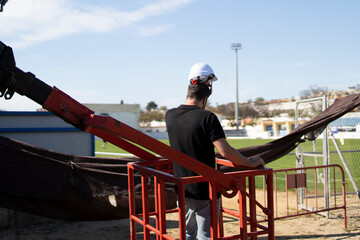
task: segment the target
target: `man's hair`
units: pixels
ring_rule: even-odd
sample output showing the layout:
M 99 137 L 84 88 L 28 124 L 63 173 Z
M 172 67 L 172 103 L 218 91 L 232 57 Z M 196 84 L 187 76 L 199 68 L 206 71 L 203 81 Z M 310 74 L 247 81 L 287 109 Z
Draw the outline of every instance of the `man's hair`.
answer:
M 187 94 L 188 98 L 194 99 L 194 98 L 198 101 L 200 101 L 211 95 L 212 91 L 213 90 L 206 85 L 204 84 L 192 85 L 191 83 L 188 88 L 188 92 Z

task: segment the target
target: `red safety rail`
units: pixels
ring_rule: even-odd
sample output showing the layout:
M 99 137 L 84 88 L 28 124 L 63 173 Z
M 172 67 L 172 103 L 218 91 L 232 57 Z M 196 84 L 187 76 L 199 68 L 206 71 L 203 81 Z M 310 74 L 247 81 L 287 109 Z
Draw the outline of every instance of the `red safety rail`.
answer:
M 344 229 L 347 225 L 346 214 L 346 202 L 345 181 L 343 168 L 339 165 L 329 165 L 325 166 L 319 166 L 273 170 L 274 175 L 274 220 L 300 216 L 317 213 L 326 213 L 335 210 L 343 210 L 344 222 Z M 325 201 L 326 189 L 330 189 L 330 187 L 322 182 L 319 178 L 319 174 L 325 178 L 328 173 L 330 176 L 331 194 L 328 207 L 326 207 Z M 264 192 L 263 196 L 259 196 L 265 205 L 266 197 L 265 186 L 263 189 Z M 287 203 L 279 204 L 280 198 L 285 199 Z M 265 216 L 259 216 L 259 218 L 265 218 Z M 263 186 L 267 185 L 264 182 Z M 264 177 L 263 182 L 266 180 Z M 302 195 L 300 193 L 302 190 Z
M 274 170 L 274 193 L 275 213 L 274 220 L 317 213 L 319 213 L 342 209 L 344 218 L 344 228 L 346 229 L 347 225 L 346 210 L 346 204 L 345 177 L 343 168 L 339 165 L 334 164 L 328 165 L 286 169 Z M 286 208 L 285 212 L 280 213 L 277 198 L 278 200 L 278 189 L 277 185 L 279 180 L 279 175 L 283 173 L 284 175 L 281 180 L 285 180 L 286 204 Z M 329 177 L 330 181 L 329 182 L 330 186 L 327 185 L 327 181 L 320 181 L 319 176 L 318 178 L 320 172 L 324 178 Z M 330 199 L 328 199 L 328 206 L 324 203 L 327 190 L 330 190 Z M 340 190 L 338 188 L 337 179 L 340 179 L 341 183 Z M 295 189 L 295 194 L 290 195 L 291 189 Z M 341 203 L 336 199 L 340 193 Z M 303 200 L 300 196 L 300 191 L 303 191 Z M 294 204 L 289 207 L 289 202 Z
M 143 236 L 141 239 L 149 240 L 151 232 L 157 236 L 157 239 L 175 239 L 172 237 L 167 234 L 166 218 L 166 214 L 177 212 L 179 221 L 179 235 L 176 239 L 180 239 L 186 239 L 185 216 L 185 184 L 201 182 L 209 182 L 209 193 L 211 213 L 211 239 L 247 239 L 249 237 L 256 240 L 258 235 L 267 235 L 267 239 L 274 239 L 273 202 L 273 184 L 272 169 L 266 168 L 226 173 L 227 176 L 235 180 L 237 189 L 239 207 L 238 211 L 223 208 L 217 222 L 217 185 L 201 176 L 179 178 L 174 176 L 168 168 L 170 162 L 167 160 L 157 160 L 159 161 L 129 163 L 128 168 L 129 198 L 131 229 L 131 239 L 135 240 L 137 235 L 136 228 L 136 224 L 142 225 Z M 178 205 L 178 209 L 166 210 L 165 205 L 165 182 L 177 184 Z M 255 176 L 266 176 L 267 186 L 267 207 L 262 206 L 256 199 L 255 190 Z M 223 225 L 223 213 L 230 215 L 239 219 L 239 233 L 232 236 L 224 236 Z M 142 177 L 142 212 L 136 214 L 134 182 L 134 177 L 135 171 L 140 173 Z M 149 212 L 150 207 L 149 204 L 148 177 L 153 177 L 154 181 L 154 195 L 155 201 L 154 212 Z M 263 213 L 267 216 L 267 226 L 261 224 L 257 219 L 256 208 L 262 208 Z M 217 162 L 223 164 L 233 166 L 228 161 L 220 160 Z M 155 217 L 155 226 L 150 224 L 150 217 Z M 248 178 L 249 192 L 246 191 L 246 184 Z
M 53 89 L 43 105 L 44 108 L 78 128 L 91 133 L 104 139 L 146 161 L 142 163 L 138 162 L 129 165 L 129 186 L 133 186 L 132 172 L 134 169 L 143 171 L 143 205 L 142 224 L 144 225 L 145 239 L 149 239 L 148 234 L 149 229 L 153 230 L 157 234 L 161 233 L 160 237 L 166 239 L 166 235 L 163 234 L 166 228 L 166 224 L 162 220 L 165 213 L 164 206 L 165 202 L 164 181 L 175 182 L 179 186 L 180 220 L 181 239 L 184 239 L 184 185 L 194 182 L 209 182 L 211 193 L 211 199 L 216 199 L 216 192 L 220 192 L 227 197 L 233 197 L 239 192 L 241 206 L 241 238 L 245 240 L 247 236 L 255 237 L 259 234 L 268 234 L 270 240 L 274 237 L 273 225 L 272 196 L 269 191 L 269 203 L 268 208 L 263 208 L 264 212 L 269 216 L 268 228 L 258 225 L 253 212 L 248 220 L 243 213 L 246 212 L 246 197 L 254 202 L 254 206 L 259 204 L 255 199 L 254 193 L 246 193 L 244 187 L 246 174 L 250 176 L 258 174 L 268 174 L 272 173 L 272 169 L 267 169 L 247 171 L 239 173 L 229 173 L 225 174 L 214 169 L 181 152 L 176 150 L 165 144 L 111 117 L 95 115 L 93 111 L 78 102 L 54 86 Z M 157 221 L 159 228 L 154 228 L 149 225 L 149 217 L 152 213 L 149 212 L 149 207 L 145 200 L 148 199 L 147 180 L 147 173 L 155 177 L 156 195 L 156 214 L 159 221 Z M 184 178 L 179 179 L 173 176 L 166 171 L 159 171 L 163 168 L 164 160 L 167 166 L 174 162 L 198 174 L 200 177 Z M 133 193 L 130 192 L 130 214 L 133 221 L 141 221 L 134 212 L 133 201 Z M 217 228 L 213 228 L 212 233 L 213 239 L 221 235 L 221 231 L 217 232 Z M 272 177 L 267 177 L 268 181 L 268 186 L 272 188 Z M 215 213 L 216 205 L 216 201 L 214 200 L 211 207 Z M 255 227 L 259 227 L 263 230 L 258 232 L 253 232 Z M 251 230 L 248 234 L 247 227 L 249 222 L 251 226 Z M 215 218 L 212 221 L 214 227 L 216 222 Z M 153 165 L 156 168 L 145 167 Z

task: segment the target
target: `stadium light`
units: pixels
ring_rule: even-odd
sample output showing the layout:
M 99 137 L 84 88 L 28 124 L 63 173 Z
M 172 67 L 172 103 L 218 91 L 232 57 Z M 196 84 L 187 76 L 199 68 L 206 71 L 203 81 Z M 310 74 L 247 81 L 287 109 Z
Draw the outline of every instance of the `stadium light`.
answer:
M 3 10 L 4 5 L 6 4 L 8 0 L 0 0 L 0 12 L 4 11 Z
M 239 128 L 239 109 L 238 92 L 238 50 L 242 48 L 242 47 L 241 43 L 232 43 L 231 46 L 231 50 L 235 50 L 235 60 L 236 78 L 236 94 L 235 111 L 235 115 L 236 129 L 238 132 Z

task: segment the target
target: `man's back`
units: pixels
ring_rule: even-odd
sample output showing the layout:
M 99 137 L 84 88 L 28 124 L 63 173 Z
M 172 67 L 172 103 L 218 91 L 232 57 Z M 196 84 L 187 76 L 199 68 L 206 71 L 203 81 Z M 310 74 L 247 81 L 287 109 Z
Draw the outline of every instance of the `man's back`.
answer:
M 208 111 L 204 110 L 197 106 L 189 105 L 182 105 L 176 108 L 169 110 L 166 114 L 166 123 L 169 136 L 170 146 L 204 163 L 214 168 L 215 166 L 215 155 L 213 141 L 225 137 L 223 130 L 215 114 Z M 198 199 L 208 199 L 208 183 L 203 184 L 192 184 L 186 187 L 186 193 L 187 197 Z M 174 164 L 174 172 L 176 176 L 184 177 L 198 175 L 191 171 L 175 163 Z

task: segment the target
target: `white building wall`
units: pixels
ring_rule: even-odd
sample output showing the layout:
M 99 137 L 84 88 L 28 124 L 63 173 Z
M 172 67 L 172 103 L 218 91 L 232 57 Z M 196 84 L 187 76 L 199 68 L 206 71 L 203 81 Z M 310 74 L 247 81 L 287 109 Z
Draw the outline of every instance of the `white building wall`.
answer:
M 136 113 L 128 112 L 109 112 L 109 116 L 113 117 L 113 118 L 118 120 L 136 129 L 139 129 L 138 116 Z M 97 113 L 95 114 L 99 114 L 101 113 Z
M 138 104 L 83 104 L 90 109 L 95 112 L 96 115 L 107 115 L 117 120 L 138 130 L 139 130 L 140 105 Z

